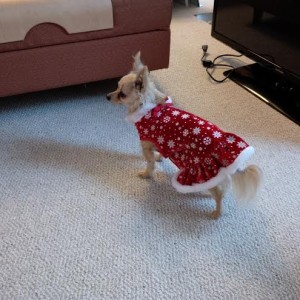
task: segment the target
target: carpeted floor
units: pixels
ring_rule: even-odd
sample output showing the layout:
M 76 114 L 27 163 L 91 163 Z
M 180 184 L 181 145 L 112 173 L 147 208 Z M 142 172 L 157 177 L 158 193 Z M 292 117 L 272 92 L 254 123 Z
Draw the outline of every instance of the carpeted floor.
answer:
M 170 178 L 175 169 L 167 160 L 159 164 L 155 178 L 146 182 L 135 175 L 145 164 L 141 157 L 137 134 L 134 127 L 124 121 L 125 110 L 106 101 L 105 94 L 115 88 L 116 80 L 14 97 L 1 102 L 0 114 L 0 299 L 110 299 L 114 300 L 175 299 L 273 299 L 300 299 L 300 183 L 300 127 L 295 124 L 232 82 L 217 84 L 210 81 L 200 63 L 201 44 L 208 44 L 211 56 L 233 51 L 210 37 L 210 25 L 193 17 L 194 9 L 175 9 L 172 24 L 171 68 L 150 73 L 162 89 L 172 96 L 177 105 L 214 122 L 222 128 L 239 134 L 257 149 L 252 162 L 259 164 L 264 171 L 264 186 L 256 202 L 251 207 L 240 207 L 234 201 L 230 192 L 225 196 L 223 217 L 216 221 L 209 218 L 208 213 L 214 209 L 214 202 L 204 194 L 181 195 L 175 192 L 170 183 Z

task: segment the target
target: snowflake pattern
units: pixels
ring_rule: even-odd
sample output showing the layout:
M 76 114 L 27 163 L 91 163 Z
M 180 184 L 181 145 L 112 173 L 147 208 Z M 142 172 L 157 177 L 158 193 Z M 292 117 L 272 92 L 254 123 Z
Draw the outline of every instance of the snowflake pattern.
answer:
M 237 146 L 240 148 L 245 148 L 247 146 L 245 142 L 241 141 L 237 143 Z
M 207 137 L 203 138 L 203 143 L 206 145 L 210 145 L 211 143 L 211 138 L 210 137 Z
M 168 143 L 168 147 L 170 148 L 174 148 L 175 144 L 173 140 L 169 140 Z
M 227 143 L 231 144 L 235 142 L 235 138 L 233 136 L 229 136 L 228 138 L 227 136 L 227 140 L 226 138 Z
M 211 155 L 212 155 L 212 157 L 216 158 L 214 159 L 219 159 L 219 155 L 218 154 L 213 152 Z
M 163 144 L 164 142 L 164 137 L 163 136 L 159 136 L 157 140 L 159 144 Z
M 213 134 L 214 137 L 217 138 L 221 138 L 222 136 L 221 132 L 217 131 L 214 131 Z
M 222 163 L 226 168 L 229 164 L 227 159 L 223 159 L 222 162 Z
M 205 158 L 205 161 L 204 159 L 205 164 L 210 165 L 212 161 L 212 159 L 210 158 Z
M 155 144 L 158 151 L 165 157 L 169 157 L 176 166 L 181 170 L 177 178 L 178 183 L 184 185 L 202 184 L 218 175 L 221 168 L 225 169 L 233 163 L 243 150 L 249 146 L 247 143 L 235 134 L 229 133 L 223 131 L 215 125 L 194 115 L 174 107 L 168 103 L 168 105 L 155 108 L 155 113 L 149 112 L 140 120 L 135 123 L 137 129 L 141 140 L 151 141 Z
M 163 123 L 168 123 L 171 119 L 171 117 L 170 116 L 166 116 L 167 117 L 164 117 L 163 121 L 165 122 Z
M 193 130 L 193 134 L 198 135 L 200 132 L 201 131 L 199 127 L 195 127 Z
M 189 132 L 186 128 L 183 132 L 183 136 L 186 137 L 189 133 Z

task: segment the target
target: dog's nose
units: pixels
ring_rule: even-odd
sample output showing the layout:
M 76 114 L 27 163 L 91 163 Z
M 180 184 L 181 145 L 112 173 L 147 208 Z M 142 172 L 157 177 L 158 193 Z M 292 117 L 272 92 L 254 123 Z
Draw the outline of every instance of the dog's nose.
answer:
M 111 99 L 112 98 L 108 95 L 106 95 L 107 100 L 110 101 Z

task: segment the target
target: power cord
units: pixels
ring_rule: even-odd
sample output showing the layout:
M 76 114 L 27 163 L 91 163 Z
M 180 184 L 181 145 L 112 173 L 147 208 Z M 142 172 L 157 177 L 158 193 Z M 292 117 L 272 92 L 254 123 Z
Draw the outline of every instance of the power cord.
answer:
M 233 54 L 225 54 L 219 55 L 212 60 L 206 60 L 206 56 L 208 55 L 207 51 L 208 49 L 208 45 L 202 45 L 203 55 L 201 59 L 202 64 L 206 69 L 206 71 L 210 78 L 216 82 L 221 83 L 225 81 L 230 75 L 234 68 L 233 66 L 228 64 L 216 63 L 216 60 L 223 57 L 240 57 L 244 55 L 242 54 L 237 55 Z M 224 78 L 220 80 L 213 77 L 213 75 L 207 70 L 212 69 L 216 67 L 227 67 L 232 69 Z

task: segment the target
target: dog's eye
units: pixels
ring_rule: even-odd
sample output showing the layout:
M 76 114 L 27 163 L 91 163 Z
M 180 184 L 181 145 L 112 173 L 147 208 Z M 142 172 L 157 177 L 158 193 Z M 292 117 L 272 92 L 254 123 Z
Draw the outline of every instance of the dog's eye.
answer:
M 126 98 L 126 96 L 121 90 L 118 95 L 119 98 Z

